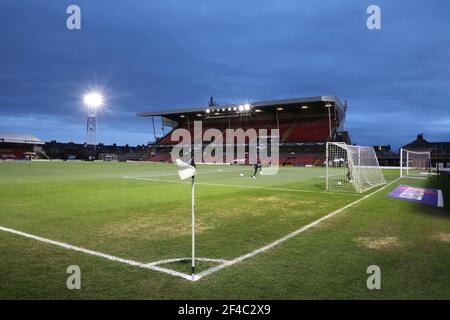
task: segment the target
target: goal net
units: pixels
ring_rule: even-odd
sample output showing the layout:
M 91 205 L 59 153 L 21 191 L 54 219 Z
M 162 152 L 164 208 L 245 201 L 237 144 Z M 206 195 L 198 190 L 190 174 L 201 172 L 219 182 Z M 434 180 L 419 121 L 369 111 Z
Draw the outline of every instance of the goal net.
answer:
M 373 147 L 357 146 L 350 145 L 340 142 L 328 142 L 326 149 L 326 187 L 327 191 L 364 192 L 372 188 L 387 183 L 381 171 L 375 151 Z
M 411 178 L 419 178 L 425 179 L 431 177 L 431 153 L 428 151 L 413 151 L 405 149 L 400 149 L 400 177 Z

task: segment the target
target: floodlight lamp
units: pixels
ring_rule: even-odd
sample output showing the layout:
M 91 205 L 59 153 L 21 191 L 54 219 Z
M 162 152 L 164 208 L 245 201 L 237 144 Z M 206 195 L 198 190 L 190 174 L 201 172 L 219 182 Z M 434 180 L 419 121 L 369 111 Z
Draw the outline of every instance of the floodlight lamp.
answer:
M 212 111 L 209 109 L 210 108 L 206 109 L 206 113 L 210 113 Z
M 103 102 L 103 97 L 100 93 L 94 92 L 90 92 L 84 96 L 84 101 L 86 105 L 93 108 L 97 108 L 102 106 L 104 101 Z
M 244 110 L 244 105 L 239 105 L 238 110 L 241 112 L 245 111 Z
M 250 104 L 247 103 L 243 105 L 245 111 L 250 111 L 251 107 Z

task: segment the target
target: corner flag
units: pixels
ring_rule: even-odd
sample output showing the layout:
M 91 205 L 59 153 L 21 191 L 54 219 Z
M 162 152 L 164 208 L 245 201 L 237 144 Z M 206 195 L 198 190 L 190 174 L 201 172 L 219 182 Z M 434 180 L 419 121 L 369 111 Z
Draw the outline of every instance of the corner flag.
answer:
M 193 177 L 196 173 L 196 171 L 195 167 L 187 163 L 186 163 L 179 159 L 176 159 L 176 164 L 178 167 L 179 168 L 178 173 L 181 180 L 185 180 L 185 179 Z

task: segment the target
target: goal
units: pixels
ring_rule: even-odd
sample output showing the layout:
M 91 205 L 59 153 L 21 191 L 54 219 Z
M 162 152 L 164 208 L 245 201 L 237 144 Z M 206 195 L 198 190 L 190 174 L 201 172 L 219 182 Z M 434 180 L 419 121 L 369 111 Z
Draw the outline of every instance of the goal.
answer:
M 387 183 L 380 168 L 379 163 L 375 151 L 372 147 L 348 145 L 342 142 L 327 142 L 326 151 L 326 191 L 357 192 L 361 193 L 375 187 Z
M 409 178 L 426 179 L 431 176 L 431 151 L 415 151 L 404 149 L 400 149 L 400 177 Z

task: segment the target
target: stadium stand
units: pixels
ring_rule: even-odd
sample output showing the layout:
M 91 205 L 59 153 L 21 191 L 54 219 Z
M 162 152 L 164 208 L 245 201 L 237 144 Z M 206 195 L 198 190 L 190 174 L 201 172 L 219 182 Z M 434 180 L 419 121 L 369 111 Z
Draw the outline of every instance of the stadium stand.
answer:
M 160 153 L 149 156 L 145 160 L 145 161 L 158 162 L 170 162 L 170 157 L 171 159 L 170 153 Z
M 322 166 L 325 159 L 325 146 L 327 141 L 341 141 L 351 144 L 350 137 L 344 126 L 347 105 L 341 103 L 336 96 L 320 96 L 314 97 L 256 102 L 247 105 L 245 110 L 245 104 L 216 105 L 212 100 L 208 106 L 159 112 L 140 112 L 137 116 L 148 118 L 160 117 L 163 128 L 170 128 L 169 132 L 159 138 L 155 137 L 155 141 L 149 146 L 153 155 L 146 158 L 147 161 L 170 162 L 169 152 L 171 148 L 180 141 L 172 141 L 172 133 L 177 129 L 182 128 L 188 130 L 194 137 L 194 121 L 202 121 L 202 132 L 212 127 L 221 131 L 224 143 L 230 143 L 226 137 L 226 129 L 257 129 L 278 129 L 280 140 L 280 164 L 301 166 L 310 165 Z M 244 159 L 237 159 L 235 161 L 249 163 L 248 154 Z M 212 159 L 203 159 L 203 162 L 210 162 Z M 210 142 L 204 141 L 204 147 Z M 248 140 L 246 144 L 248 149 Z
M 4 160 L 24 160 L 26 159 L 25 154 L 25 150 L 23 149 L 18 148 L 16 149 L 0 149 L 0 158 Z
M 322 165 L 323 161 L 321 163 L 319 159 L 324 158 L 322 154 L 320 153 L 314 153 L 310 154 L 304 153 L 305 154 L 284 155 L 280 155 L 280 164 L 283 165 L 298 165 L 302 166 L 311 165 Z
M 326 141 L 330 134 L 328 124 L 328 119 L 324 117 L 323 118 L 301 120 L 297 122 L 293 123 L 288 131 L 284 137 L 283 135 L 284 142 L 297 142 L 320 141 Z
M 0 133 L 0 160 L 24 160 L 41 159 L 47 157 L 44 150 L 43 151 L 42 147 L 45 143 L 33 135 L 26 133 Z

